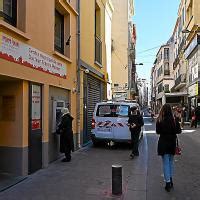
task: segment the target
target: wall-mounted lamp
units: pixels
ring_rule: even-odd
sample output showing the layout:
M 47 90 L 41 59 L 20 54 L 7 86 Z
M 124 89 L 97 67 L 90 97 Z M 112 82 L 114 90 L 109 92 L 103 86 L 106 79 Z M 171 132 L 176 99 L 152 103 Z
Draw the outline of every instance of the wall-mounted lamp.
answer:
M 85 71 L 84 71 L 87 75 L 89 73 L 89 69 L 85 69 Z
M 70 43 L 71 35 L 70 35 L 67 40 L 66 43 L 66 45 L 70 45 Z
M 76 88 L 72 88 L 72 92 L 75 93 L 77 92 L 77 89 Z

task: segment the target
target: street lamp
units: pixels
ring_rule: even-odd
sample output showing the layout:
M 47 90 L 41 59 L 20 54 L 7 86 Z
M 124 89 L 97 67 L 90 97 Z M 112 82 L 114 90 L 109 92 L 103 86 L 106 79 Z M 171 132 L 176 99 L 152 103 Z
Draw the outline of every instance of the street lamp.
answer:
M 137 63 L 139 64 L 135 63 L 134 65 L 143 65 L 143 63 Z
M 183 29 L 182 32 L 183 33 L 187 34 L 188 33 L 199 33 L 200 31 L 198 28 L 200 27 L 197 25 L 196 24 L 197 29 L 193 31 L 191 30 L 186 29 L 188 28 Z
M 136 63 L 132 62 L 132 65 L 130 73 L 129 85 L 130 97 L 131 99 L 135 99 L 135 96 L 137 92 L 137 87 L 136 83 L 137 84 L 135 79 L 136 67 L 137 65 L 141 66 L 144 64 L 142 63 Z

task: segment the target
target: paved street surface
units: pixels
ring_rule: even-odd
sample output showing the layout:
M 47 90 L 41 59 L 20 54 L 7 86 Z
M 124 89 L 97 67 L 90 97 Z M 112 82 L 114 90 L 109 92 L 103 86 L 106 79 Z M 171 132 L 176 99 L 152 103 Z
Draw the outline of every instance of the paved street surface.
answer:
M 59 160 L 52 164 L 48 168 L 43 169 L 32 175 L 22 182 L 0 193 L 0 200 L 88 200 L 106 200 L 108 199 L 141 200 L 196 200 L 200 199 L 200 161 L 199 157 L 200 153 L 200 129 L 193 130 L 187 127 L 179 137 L 180 142 L 183 149 L 182 156 L 175 156 L 175 167 L 174 190 L 169 193 L 165 192 L 161 164 L 161 160 L 156 151 L 158 137 L 155 133 L 155 124 L 151 121 L 149 117 L 145 117 L 145 133 L 140 145 L 140 156 L 132 160 L 129 159 L 130 149 L 127 145 L 116 145 L 112 147 L 105 145 L 95 148 L 91 145 L 74 153 L 73 158 L 71 163 L 63 163 Z M 112 164 L 121 164 L 123 167 L 123 196 L 113 196 L 111 193 L 111 186 Z

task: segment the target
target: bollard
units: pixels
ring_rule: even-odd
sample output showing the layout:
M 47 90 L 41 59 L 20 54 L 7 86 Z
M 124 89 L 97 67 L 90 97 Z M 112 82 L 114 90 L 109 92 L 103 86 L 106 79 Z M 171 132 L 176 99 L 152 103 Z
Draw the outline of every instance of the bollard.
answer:
M 112 194 L 114 195 L 118 195 L 122 194 L 122 166 L 120 165 L 112 165 Z

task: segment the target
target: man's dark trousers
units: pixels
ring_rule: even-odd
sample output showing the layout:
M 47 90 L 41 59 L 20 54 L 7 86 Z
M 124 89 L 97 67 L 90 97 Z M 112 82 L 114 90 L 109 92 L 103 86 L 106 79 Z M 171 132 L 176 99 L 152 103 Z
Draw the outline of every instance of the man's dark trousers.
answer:
M 141 133 L 137 132 L 139 133 L 135 132 L 132 131 L 131 134 L 132 148 L 132 153 L 136 156 L 140 155 L 139 154 L 138 148 L 139 142 L 139 134 Z

